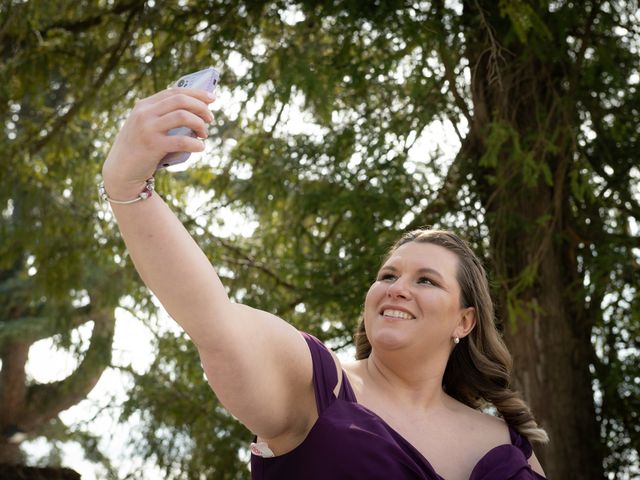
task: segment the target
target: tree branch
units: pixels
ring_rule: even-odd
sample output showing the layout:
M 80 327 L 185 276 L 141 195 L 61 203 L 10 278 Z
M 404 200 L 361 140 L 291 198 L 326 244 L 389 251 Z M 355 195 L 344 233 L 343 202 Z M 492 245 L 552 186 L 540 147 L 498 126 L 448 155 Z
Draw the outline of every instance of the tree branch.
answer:
M 126 21 L 124 29 L 120 37 L 118 44 L 113 47 L 111 53 L 107 62 L 99 77 L 86 88 L 82 96 L 69 109 L 65 114 L 58 118 L 51 127 L 46 135 L 37 141 L 31 143 L 28 149 L 29 154 L 33 155 L 45 146 L 70 120 L 85 103 L 96 95 L 111 73 L 115 69 L 133 37 L 133 33 L 129 28 L 134 17 L 140 10 L 133 10 L 130 14 Z
M 39 38 L 46 38 L 49 30 L 60 29 L 76 34 L 86 31 L 93 27 L 102 23 L 105 15 L 119 15 L 130 10 L 139 10 L 144 7 L 144 0 L 135 0 L 128 2 L 123 2 L 116 5 L 111 10 L 105 10 L 96 14 L 80 19 L 54 22 L 39 30 L 31 31 Z M 3 28 L 0 32 L 0 45 L 4 46 L 1 57 L 6 59 L 6 53 L 10 47 L 15 52 L 21 48 L 25 42 L 22 39 L 24 36 L 22 31 L 19 35 L 8 33 L 5 28 L 8 21 L 9 15 L 7 14 Z
M 51 337 L 61 331 L 60 325 L 56 325 L 55 319 L 50 316 L 23 316 L 6 321 L 0 322 L 0 345 L 13 339 L 19 339 L 26 340 L 32 343 L 42 339 Z M 64 324 L 65 330 L 79 327 L 92 319 L 92 308 L 91 304 L 77 309 L 71 321 Z
M 277 274 L 271 270 L 265 265 L 257 261 L 248 254 L 238 247 L 233 246 L 219 237 L 215 239 L 225 248 L 239 256 L 243 259 L 227 259 L 230 263 L 234 263 L 246 267 L 253 268 L 262 272 L 271 278 L 275 280 L 276 284 L 285 287 L 286 289 L 294 291 L 299 290 L 299 287 L 285 281 Z
M 20 424 L 24 431 L 34 430 L 58 415 L 62 411 L 67 409 L 76 404 L 87 396 L 97 383 L 105 369 L 109 366 L 111 359 L 111 350 L 115 324 L 114 310 L 96 312 L 93 317 L 94 323 L 90 345 L 81 363 L 70 376 L 61 381 L 30 386 L 27 391 L 27 407 L 20 419 Z
M 461 148 L 446 174 L 443 184 L 436 194 L 434 199 L 423 209 L 407 227 L 407 229 L 414 229 L 422 227 L 430 222 L 430 219 L 442 217 L 448 210 L 452 210 L 458 192 L 462 183 L 462 169 L 461 165 L 465 150 Z
M 438 54 L 444 67 L 444 77 L 449 86 L 449 90 L 453 97 L 455 103 L 467 120 L 470 126 L 472 122 L 472 117 L 467 104 L 457 88 L 455 71 L 449 54 L 447 49 L 443 48 L 444 42 L 438 43 Z M 444 3 L 440 0 L 435 3 L 436 10 L 439 17 L 443 18 Z M 440 23 L 439 33 L 443 39 L 446 35 L 442 23 Z

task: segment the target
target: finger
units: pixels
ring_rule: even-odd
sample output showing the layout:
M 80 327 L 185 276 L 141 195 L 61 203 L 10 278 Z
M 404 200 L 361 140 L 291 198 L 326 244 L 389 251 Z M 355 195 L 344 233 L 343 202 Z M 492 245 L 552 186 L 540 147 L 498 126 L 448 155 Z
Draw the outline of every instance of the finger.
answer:
M 172 87 L 168 90 L 176 91 L 177 94 L 183 93 L 193 97 L 207 104 L 212 103 L 215 99 L 215 94 L 202 89 L 198 89 L 179 87 Z
M 173 96 L 180 95 L 186 95 L 199 100 L 207 104 L 212 103 L 216 97 L 207 91 L 201 89 L 197 89 L 180 87 L 171 87 L 154 94 L 139 101 L 138 103 L 142 103 L 152 105 L 162 101 Z
M 188 110 L 201 117 L 207 123 L 213 121 L 213 115 L 208 109 L 207 104 L 187 95 L 181 94 L 177 94 L 164 99 L 155 104 L 149 111 L 155 115 L 161 116 L 177 110 Z
M 200 152 L 205 150 L 205 146 L 203 141 L 189 136 L 181 135 L 177 135 L 175 136 L 165 136 L 160 143 L 163 150 L 167 152 Z
M 187 127 L 193 130 L 201 138 L 206 138 L 208 135 L 206 125 L 200 117 L 189 111 L 185 110 L 175 110 L 163 115 L 155 120 L 154 128 L 158 131 L 167 132 L 173 128 L 182 127 Z

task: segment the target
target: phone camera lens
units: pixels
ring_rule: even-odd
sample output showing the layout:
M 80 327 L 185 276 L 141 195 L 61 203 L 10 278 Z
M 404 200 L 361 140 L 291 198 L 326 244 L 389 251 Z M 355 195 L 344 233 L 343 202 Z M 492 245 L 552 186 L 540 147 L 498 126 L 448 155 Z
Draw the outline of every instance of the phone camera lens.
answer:
M 187 82 L 184 80 L 180 80 L 178 83 L 178 87 L 181 87 L 185 86 Z

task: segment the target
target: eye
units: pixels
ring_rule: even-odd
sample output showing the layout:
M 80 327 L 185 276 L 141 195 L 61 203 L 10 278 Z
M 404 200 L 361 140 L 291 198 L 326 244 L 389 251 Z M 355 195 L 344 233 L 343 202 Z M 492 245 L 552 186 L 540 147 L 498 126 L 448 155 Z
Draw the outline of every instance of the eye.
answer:
M 417 283 L 420 284 L 425 285 L 438 286 L 436 282 L 432 281 L 429 277 L 424 277 L 424 276 L 419 278 Z
M 380 273 L 377 279 L 379 281 L 391 282 L 395 280 L 397 277 L 396 275 L 389 273 L 382 273 L 381 275 Z

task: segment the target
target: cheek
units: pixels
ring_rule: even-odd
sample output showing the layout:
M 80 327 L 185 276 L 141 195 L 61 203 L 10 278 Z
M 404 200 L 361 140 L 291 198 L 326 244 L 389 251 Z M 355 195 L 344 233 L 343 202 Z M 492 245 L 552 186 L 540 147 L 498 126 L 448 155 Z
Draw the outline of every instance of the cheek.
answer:
M 431 306 L 426 308 L 430 308 L 433 314 L 434 318 L 440 318 L 444 324 L 448 325 L 451 321 L 455 321 L 458 317 L 460 312 L 459 304 L 448 299 L 444 298 L 438 298 L 440 299 L 435 299 Z
M 446 308 L 450 311 L 452 315 L 458 315 L 460 311 L 461 308 L 459 299 L 455 298 L 448 298 L 446 302 Z
M 368 307 L 372 307 L 384 295 L 384 289 L 382 285 L 377 282 L 372 284 L 367 293 L 365 297 L 365 311 Z
M 380 300 L 384 294 L 383 289 L 378 285 L 374 283 L 369 289 L 365 297 L 364 302 L 364 315 L 365 325 L 370 317 L 376 313 Z

